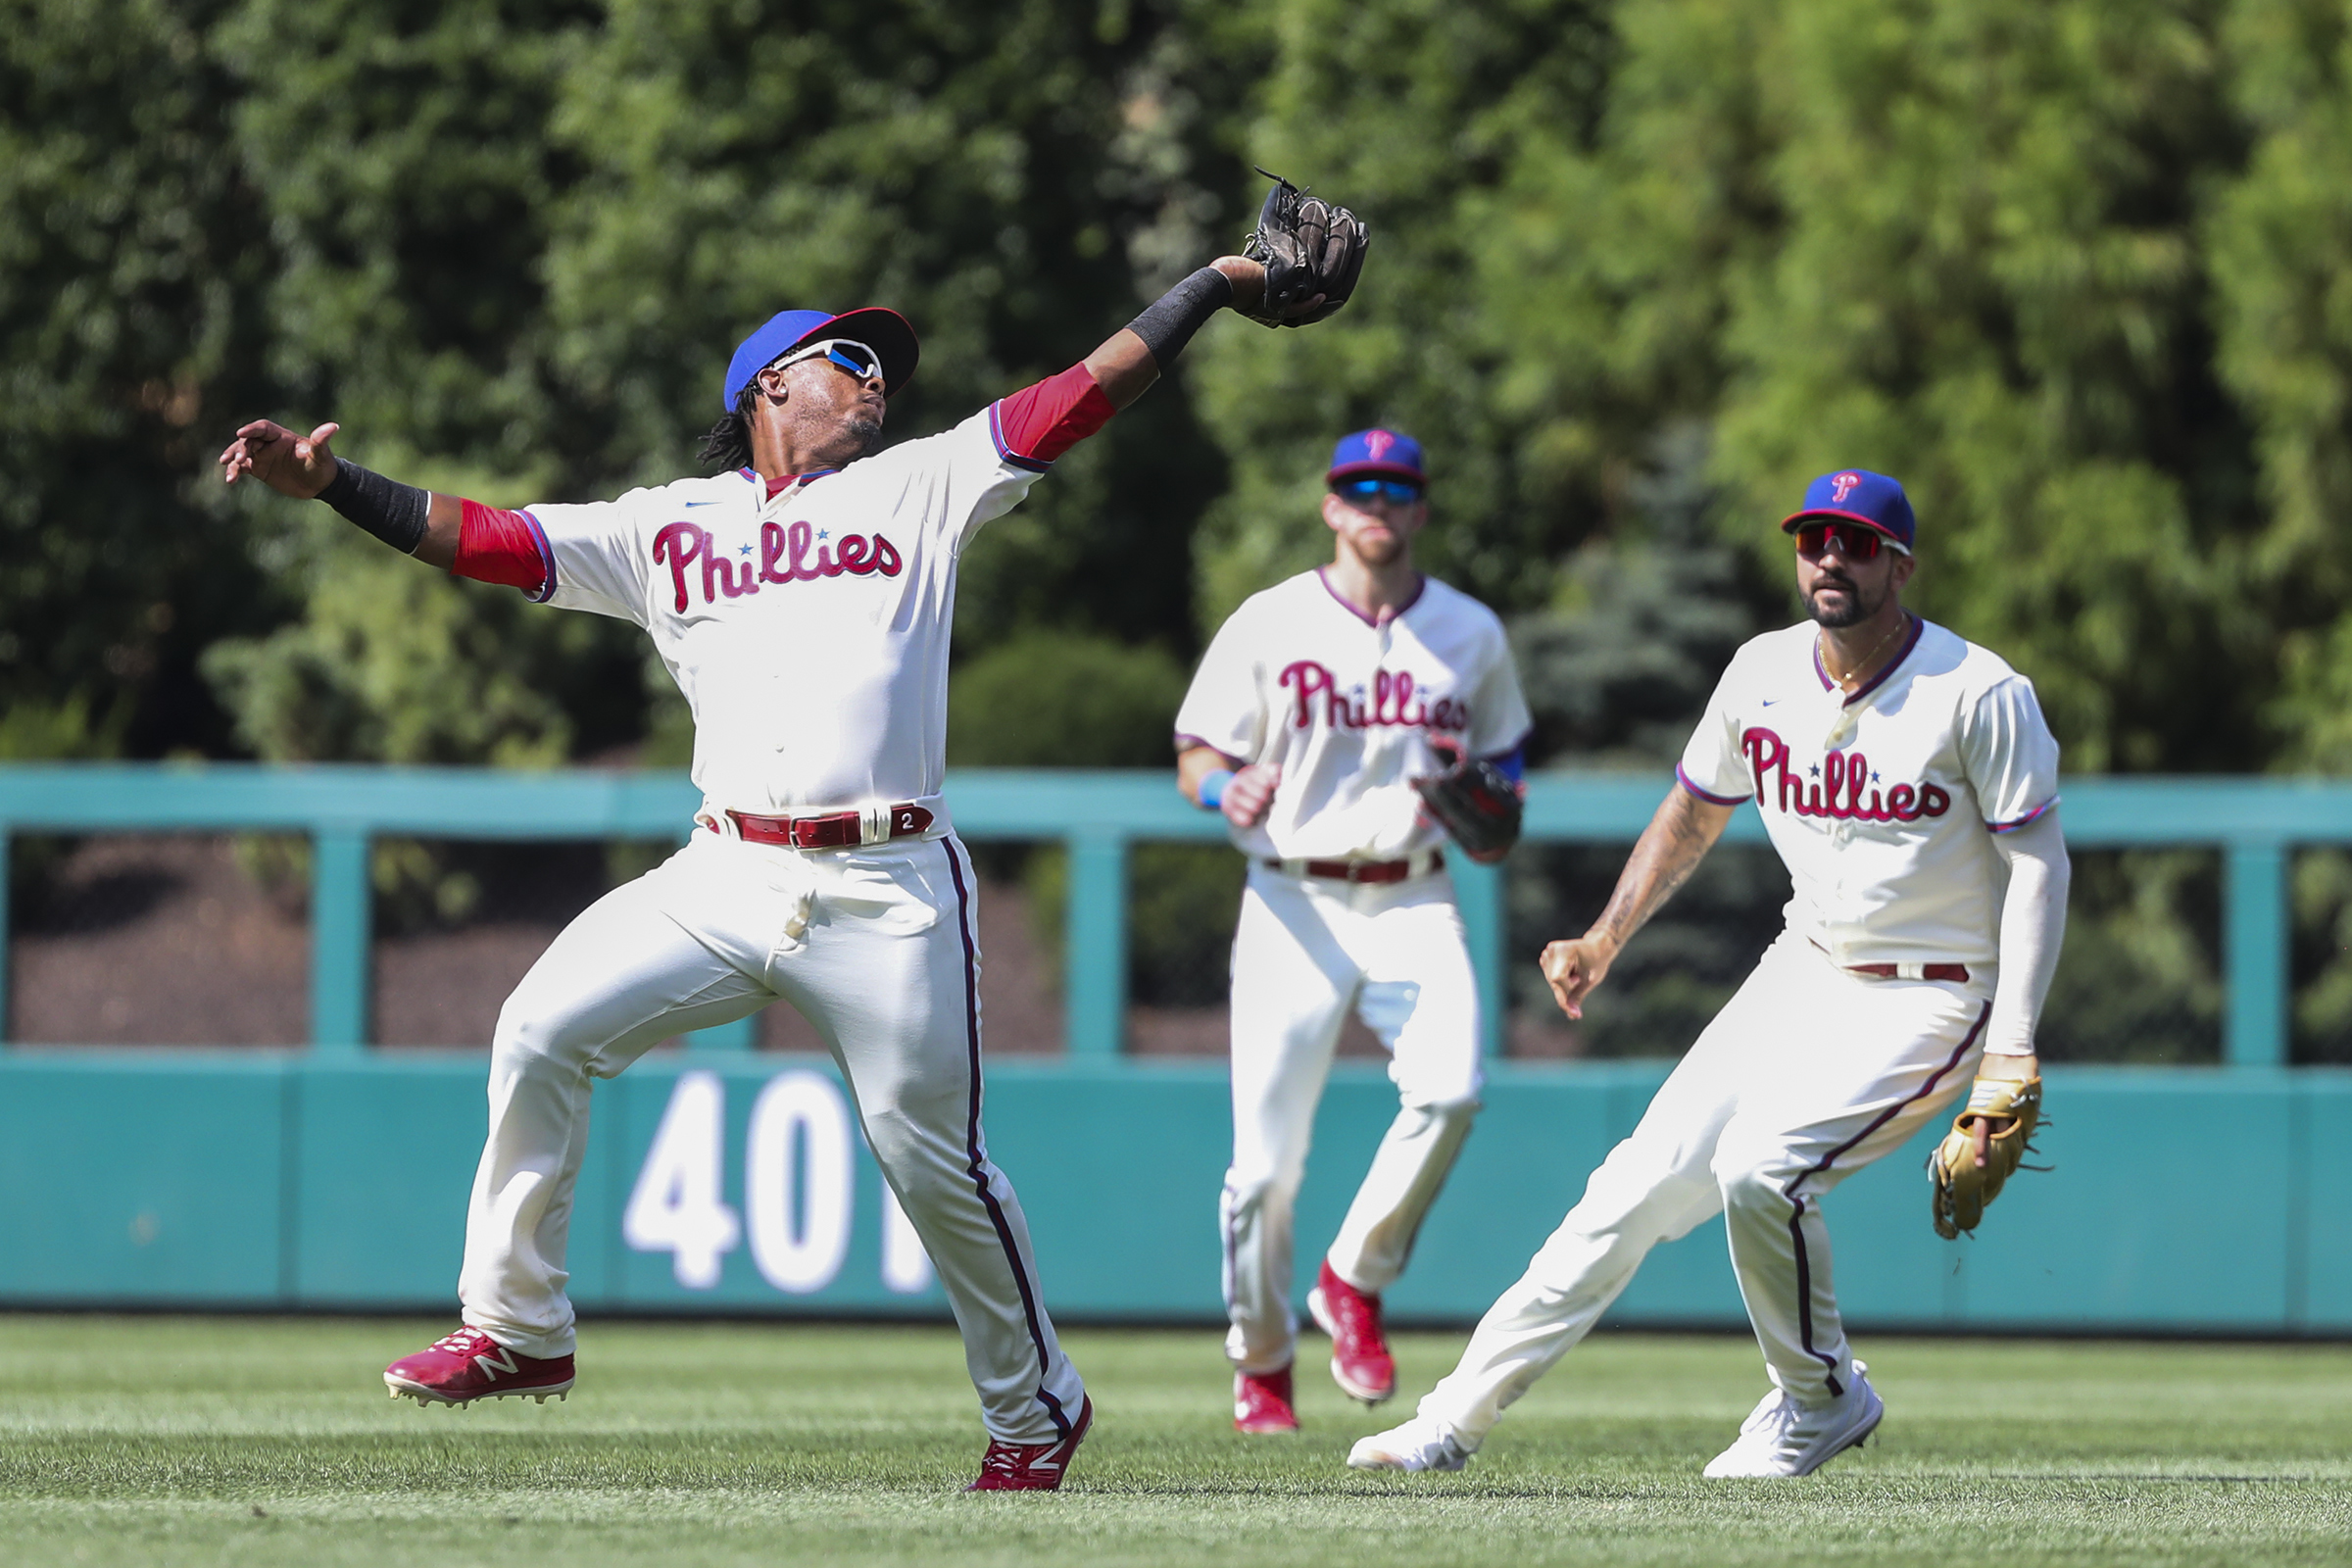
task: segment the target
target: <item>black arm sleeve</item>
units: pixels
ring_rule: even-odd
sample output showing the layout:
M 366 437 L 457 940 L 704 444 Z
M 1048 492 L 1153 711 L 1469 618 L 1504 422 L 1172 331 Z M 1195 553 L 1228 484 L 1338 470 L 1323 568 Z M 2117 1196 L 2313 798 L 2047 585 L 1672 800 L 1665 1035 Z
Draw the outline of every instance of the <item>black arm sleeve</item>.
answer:
M 1129 325 L 1146 344 L 1156 363 L 1163 370 L 1205 321 L 1234 299 L 1232 281 L 1213 267 L 1202 267 L 1173 287 Z
M 317 497 L 367 532 L 405 554 L 414 554 L 426 535 L 430 501 L 429 492 L 395 481 L 337 457 L 338 473 Z

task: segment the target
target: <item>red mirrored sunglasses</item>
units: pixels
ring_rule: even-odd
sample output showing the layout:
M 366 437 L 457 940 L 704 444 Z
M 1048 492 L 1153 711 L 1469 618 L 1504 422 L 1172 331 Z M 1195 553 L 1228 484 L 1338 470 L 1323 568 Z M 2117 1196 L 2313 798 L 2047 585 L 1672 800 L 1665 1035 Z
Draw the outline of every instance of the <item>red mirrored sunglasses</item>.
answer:
M 1859 564 L 1875 561 L 1883 548 L 1900 549 L 1877 531 L 1859 524 L 1840 522 L 1805 522 L 1793 530 L 1797 555 L 1807 560 L 1818 560 L 1826 553 L 1834 540 L 1838 554 L 1846 560 Z

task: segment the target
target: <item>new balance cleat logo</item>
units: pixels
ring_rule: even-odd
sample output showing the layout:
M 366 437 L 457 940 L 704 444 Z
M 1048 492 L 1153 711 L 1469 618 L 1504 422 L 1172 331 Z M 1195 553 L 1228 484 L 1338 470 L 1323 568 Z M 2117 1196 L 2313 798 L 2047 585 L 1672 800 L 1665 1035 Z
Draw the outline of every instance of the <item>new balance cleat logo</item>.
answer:
M 573 1356 L 534 1357 L 498 1344 L 482 1331 L 468 1326 L 387 1367 L 383 1377 L 392 1397 L 411 1397 L 422 1404 L 463 1405 L 481 1397 L 528 1396 L 543 1404 L 548 1397 L 565 1398 L 574 1382 Z
M 1058 1490 L 1067 1461 L 1090 1430 L 1093 1417 L 1091 1398 L 1086 1398 L 1066 1437 L 1051 1443 L 1025 1444 L 992 1441 L 983 1458 L 980 1476 L 965 1490 L 969 1492 L 1042 1490 Z

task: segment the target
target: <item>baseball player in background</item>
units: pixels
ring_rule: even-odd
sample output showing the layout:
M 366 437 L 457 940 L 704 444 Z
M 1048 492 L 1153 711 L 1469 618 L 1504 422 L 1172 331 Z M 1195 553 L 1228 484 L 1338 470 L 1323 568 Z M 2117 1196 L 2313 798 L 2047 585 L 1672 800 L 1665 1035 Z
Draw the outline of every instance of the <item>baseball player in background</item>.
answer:
M 919 352 L 909 325 L 889 310 L 781 312 L 741 343 L 724 372 L 721 418 L 703 454 L 723 470 L 598 503 L 505 511 L 399 484 L 331 455 L 332 423 L 303 435 L 264 420 L 244 426 L 220 459 L 229 483 L 249 473 L 287 495 L 320 498 L 362 527 L 434 567 L 517 588 L 536 601 L 633 620 L 646 628 L 695 713 L 694 778 L 705 797 L 688 846 L 653 872 L 605 896 L 564 929 L 504 1005 L 491 1050 L 488 1134 L 468 1208 L 459 1331 L 386 1370 L 392 1394 L 452 1404 L 502 1395 L 558 1396 L 573 1386 L 575 1331 L 564 1261 L 594 1080 L 617 1074 L 660 1039 L 739 1019 L 782 998 L 807 1016 L 836 1057 L 885 1179 L 926 1249 L 959 1324 L 990 1441 L 974 1490 L 1053 1490 L 1091 1423 L 1091 1403 L 1048 1318 L 1022 1209 L 983 1138 L 974 872 L 941 796 L 951 620 L 960 555 L 980 527 L 1015 505 L 1053 461 L 1141 395 L 1202 323 L 1227 304 L 1276 325 L 1326 315 L 1339 301 L 1301 288 L 1301 270 L 1230 256 L 1194 273 L 1076 366 L 987 407 L 949 431 L 868 456 Z
M 1517 830 L 1518 777 L 1530 722 L 1501 625 L 1491 610 L 1414 568 L 1411 542 L 1427 521 L 1426 477 L 1417 442 L 1379 428 L 1339 441 L 1320 510 L 1336 543 L 1332 563 L 1250 597 L 1214 636 L 1177 716 L 1179 788 L 1200 807 L 1222 811 L 1250 867 L 1232 955 L 1231 1017 L 1234 1152 L 1220 1200 L 1237 1429 L 1254 1433 L 1294 1431 L 1293 1213 L 1319 1100 L 1346 1013 L 1352 1006 L 1388 1050 L 1401 1103 L 1320 1268 L 1309 1308 L 1333 1341 L 1332 1375 L 1348 1395 L 1375 1404 L 1395 1394 L 1395 1371 L 1382 1329 L 1380 1295 L 1398 1275 L 1478 1110 L 1480 1007 L 1429 781 L 1483 778 L 1507 825 L 1471 849 L 1498 859 Z
M 1811 620 L 1750 640 L 1733 659 L 1600 918 L 1585 936 L 1547 946 L 1542 965 L 1561 1006 L 1573 1018 L 1629 939 L 1692 872 L 1741 801 L 1754 799 L 1794 885 L 1784 933 L 1668 1078 L 1632 1133 L 1592 1176 L 1583 1200 L 1480 1323 L 1456 1369 L 1424 1397 L 1413 1420 L 1358 1442 L 1348 1459 L 1356 1468 L 1461 1469 L 1504 1410 L 1595 1323 L 1652 1248 L 1723 1213 L 1735 1271 L 1773 1384 L 1729 1446 L 1705 1467 L 1707 1477 L 1801 1477 L 1874 1431 L 1884 1407 L 1841 1329 L 1821 1200 L 1840 1181 L 1902 1144 L 1978 1074 L 1959 1131 L 1977 1142 L 2011 1117 L 1976 1113 L 2039 1098 L 2034 1026 L 2059 953 L 2070 868 L 2057 818 L 2058 752 L 2029 681 L 1994 655 L 1903 610 L 1899 594 L 1914 570 L 1914 514 L 1899 483 L 1852 469 L 1818 478 L 1785 526 L 1795 538 L 1797 585 Z

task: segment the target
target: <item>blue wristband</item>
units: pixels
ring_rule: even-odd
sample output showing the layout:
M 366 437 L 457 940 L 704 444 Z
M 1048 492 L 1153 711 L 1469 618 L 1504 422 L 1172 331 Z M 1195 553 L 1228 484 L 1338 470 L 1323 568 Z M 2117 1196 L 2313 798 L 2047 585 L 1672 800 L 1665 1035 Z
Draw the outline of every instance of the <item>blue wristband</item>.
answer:
M 1205 810 L 1216 810 L 1221 808 L 1221 802 L 1226 788 L 1237 775 L 1230 769 L 1217 769 L 1207 774 L 1200 780 L 1198 791 L 1200 808 Z

